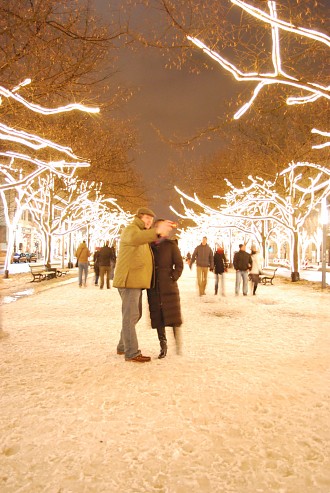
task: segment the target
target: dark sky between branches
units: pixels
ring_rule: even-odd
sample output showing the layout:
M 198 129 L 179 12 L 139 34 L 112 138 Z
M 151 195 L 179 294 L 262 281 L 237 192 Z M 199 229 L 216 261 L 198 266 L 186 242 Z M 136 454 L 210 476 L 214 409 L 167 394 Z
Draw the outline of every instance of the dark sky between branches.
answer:
M 142 152 L 134 154 L 134 165 L 145 179 L 151 192 L 155 197 L 149 204 L 159 217 L 174 217 L 169 209 L 169 201 L 168 166 L 171 161 L 176 163 L 178 176 L 180 172 L 180 165 L 183 159 L 196 162 L 221 148 L 221 138 L 204 139 L 196 142 L 193 149 L 174 148 L 160 138 L 155 128 L 168 140 L 184 141 L 198 133 L 202 128 L 216 124 L 218 116 L 224 113 L 224 102 L 239 92 L 236 82 L 218 66 L 213 70 L 204 70 L 199 75 L 190 73 L 188 68 L 168 70 L 164 67 L 166 60 L 156 48 L 141 48 L 134 52 L 126 48 L 122 48 L 119 53 L 117 80 L 122 84 L 132 88 L 136 93 L 121 109 L 121 115 L 136 120 Z M 95 5 L 106 21 L 109 0 L 95 0 Z M 135 11 L 135 17 L 131 21 L 140 26 L 142 30 L 145 25 L 153 21 Z M 195 52 L 195 56 L 202 56 Z

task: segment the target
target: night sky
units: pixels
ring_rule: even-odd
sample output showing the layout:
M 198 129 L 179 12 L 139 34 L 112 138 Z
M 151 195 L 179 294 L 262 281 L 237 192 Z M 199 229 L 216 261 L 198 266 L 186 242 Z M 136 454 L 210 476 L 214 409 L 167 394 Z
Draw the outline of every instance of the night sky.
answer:
M 181 70 L 163 68 L 166 62 L 159 51 L 152 48 L 142 48 L 134 53 L 128 49 L 123 48 L 120 52 L 119 61 L 119 72 L 115 77 L 121 84 L 131 87 L 135 90 L 135 94 L 131 100 L 121 108 L 121 116 L 136 119 L 142 153 L 134 155 L 135 165 L 149 183 L 156 179 L 157 185 L 150 184 L 151 192 L 157 194 L 157 199 L 148 204 L 153 208 L 158 216 L 167 217 L 173 217 L 169 208 L 167 185 L 163 180 L 157 180 L 160 171 L 166 171 L 169 161 L 178 163 L 178 174 L 181 160 L 198 160 L 211 154 L 221 147 L 221 138 L 204 139 L 191 150 L 184 151 L 172 148 L 160 139 L 153 127 L 158 128 L 161 133 L 170 140 L 184 140 L 195 135 L 200 129 L 217 123 L 217 118 L 224 113 L 224 101 L 233 95 L 238 93 L 237 83 L 226 73 L 215 65 L 215 70 L 205 70 L 199 75 L 193 74 L 185 67 Z M 95 4 L 105 18 L 108 1 L 104 0 L 95 0 Z M 142 26 L 151 21 L 146 18 L 141 19 L 135 18 L 134 22 Z M 196 49 L 194 57 L 201 56 Z

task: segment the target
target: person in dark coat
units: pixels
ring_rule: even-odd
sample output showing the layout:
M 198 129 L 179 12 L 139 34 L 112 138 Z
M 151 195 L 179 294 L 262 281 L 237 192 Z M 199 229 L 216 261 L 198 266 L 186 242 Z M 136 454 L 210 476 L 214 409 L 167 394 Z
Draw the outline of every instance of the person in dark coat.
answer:
M 99 277 L 99 255 L 100 247 L 96 247 L 95 250 L 93 257 L 94 267 L 94 272 L 95 276 L 94 283 L 97 287 L 98 283 Z
M 197 282 L 199 290 L 199 296 L 202 296 L 206 294 L 205 291 L 207 283 L 208 270 L 213 271 L 214 265 L 214 258 L 212 250 L 207 243 L 207 238 L 204 236 L 202 239 L 202 243 L 196 247 L 191 258 L 190 265 L 190 270 L 196 260 L 197 270 Z
M 104 285 L 104 279 L 106 274 L 106 281 L 107 289 L 110 289 L 111 267 L 112 269 L 111 262 L 115 262 L 115 253 L 113 248 L 109 246 L 109 241 L 107 240 L 104 246 L 100 249 L 98 258 L 99 268 L 100 285 L 100 289 L 103 289 Z
M 224 273 L 227 271 L 226 266 L 227 260 L 224 253 L 224 249 L 222 247 L 218 247 L 214 255 L 214 263 L 215 285 L 215 295 L 219 294 L 218 293 L 219 275 L 221 279 L 221 286 L 222 296 L 225 296 L 225 281 L 224 277 L 225 277 Z
M 150 289 L 147 290 L 150 316 L 152 328 L 156 327 L 161 349 L 158 358 L 164 358 L 167 353 L 167 343 L 165 327 L 169 326 L 173 327 L 173 331 L 176 343 L 177 354 L 181 353 L 181 335 L 179 327 L 182 325 L 179 291 L 177 281 L 181 275 L 183 270 L 183 262 L 181 254 L 176 241 L 166 238 L 161 238 L 150 244 L 154 257 L 155 269 L 153 282 Z M 155 226 L 162 221 L 162 219 L 155 222 Z
M 243 295 L 247 297 L 248 289 L 248 272 L 252 265 L 252 259 L 250 254 L 245 251 L 246 245 L 241 243 L 239 246 L 239 251 L 234 254 L 233 263 L 234 267 L 236 271 L 235 294 L 238 297 L 240 289 L 241 277 L 243 280 Z

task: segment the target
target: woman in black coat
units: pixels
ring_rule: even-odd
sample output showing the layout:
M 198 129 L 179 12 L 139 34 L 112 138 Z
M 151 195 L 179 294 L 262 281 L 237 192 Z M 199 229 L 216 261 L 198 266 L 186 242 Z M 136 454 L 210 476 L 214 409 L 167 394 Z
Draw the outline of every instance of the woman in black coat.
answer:
M 215 295 L 217 295 L 218 291 L 219 280 L 219 276 L 221 276 L 221 282 L 222 296 L 225 296 L 225 283 L 224 274 L 227 270 L 226 266 L 227 262 L 227 260 L 224 253 L 224 249 L 222 247 L 218 247 L 216 252 L 214 255 L 214 263 L 215 285 Z
M 165 328 L 167 326 L 172 326 L 176 341 L 177 353 L 180 353 L 180 336 L 178 327 L 182 325 L 179 291 L 177 281 L 181 275 L 183 270 L 183 262 L 181 254 L 176 241 L 168 239 L 161 239 L 151 244 L 154 257 L 155 267 L 154 279 L 151 288 L 147 290 L 151 323 L 152 327 L 157 329 L 161 350 L 158 358 L 164 358 L 167 353 L 167 342 Z

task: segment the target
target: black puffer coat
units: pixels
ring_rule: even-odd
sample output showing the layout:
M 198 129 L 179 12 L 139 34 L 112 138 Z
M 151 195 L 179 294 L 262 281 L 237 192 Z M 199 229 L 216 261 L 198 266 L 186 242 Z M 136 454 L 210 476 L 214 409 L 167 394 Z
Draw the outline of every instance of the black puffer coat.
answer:
M 152 329 L 168 326 L 180 326 L 182 322 L 180 304 L 180 297 L 177 282 L 183 271 L 183 260 L 179 249 L 175 241 L 166 239 L 151 244 L 155 263 L 155 278 L 152 284 L 153 288 L 147 290 Z

